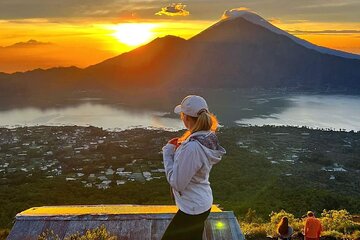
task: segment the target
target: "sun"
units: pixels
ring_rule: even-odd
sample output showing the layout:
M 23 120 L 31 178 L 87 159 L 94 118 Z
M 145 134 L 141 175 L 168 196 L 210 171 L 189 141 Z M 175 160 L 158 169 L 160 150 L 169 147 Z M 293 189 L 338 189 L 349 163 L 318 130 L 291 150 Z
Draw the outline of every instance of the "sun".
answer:
M 149 41 L 154 37 L 154 33 L 151 31 L 155 28 L 155 24 L 143 23 L 122 23 L 124 24 L 119 24 L 117 25 L 113 28 L 115 31 L 113 35 L 119 41 L 130 46 L 136 46 L 145 43 Z

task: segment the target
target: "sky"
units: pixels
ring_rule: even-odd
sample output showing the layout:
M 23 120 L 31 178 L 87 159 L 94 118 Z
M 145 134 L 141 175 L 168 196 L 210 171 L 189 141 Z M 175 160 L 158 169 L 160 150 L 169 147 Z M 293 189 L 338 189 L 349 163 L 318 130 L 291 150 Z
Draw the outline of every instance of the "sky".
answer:
M 86 67 L 131 50 L 156 38 L 168 35 L 174 35 L 188 39 L 220 20 L 224 11 L 235 8 L 246 8 L 258 14 L 276 26 L 306 40 L 319 45 L 353 53 L 360 54 L 360 0 L 222 0 L 191 0 L 178 2 L 151 0 L 62 0 L 57 1 L 41 0 L 0 0 L 0 72 L 12 73 L 18 71 L 26 71 L 38 68 L 48 68 L 62 66 L 69 66 Z

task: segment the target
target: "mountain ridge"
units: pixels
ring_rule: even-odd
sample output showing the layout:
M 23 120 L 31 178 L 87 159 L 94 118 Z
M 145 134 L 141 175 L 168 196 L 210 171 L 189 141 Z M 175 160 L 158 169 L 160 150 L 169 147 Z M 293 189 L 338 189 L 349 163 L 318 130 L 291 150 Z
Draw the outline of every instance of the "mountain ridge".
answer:
M 218 22 L 233 20 L 240 17 L 248 21 L 261 26 L 277 34 L 284 35 L 288 37 L 294 41 L 308 48 L 316 50 L 322 53 L 333 55 L 346 58 L 356 59 L 360 59 L 360 54 L 351 53 L 344 51 L 329 48 L 321 46 L 315 44 L 305 40 L 297 37 L 275 26 L 257 14 L 251 11 L 247 10 L 239 10 L 227 17 L 222 19 Z
M 296 41 L 297 38 L 272 25 L 256 14 L 242 11 L 239 17 L 229 17 L 221 20 L 187 40 L 176 36 L 169 35 L 157 38 L 148 43 L 133 50 L 105 60 L 99 63 L 84 68 L 70 67 L 58 67 L 45 70 L 39 69 L 11 74 L 0 74 L 0 89 L 10 89 L 20 94 L 24 92 L 29 95 L 40 94 L 39 88 L 58 92 L 103 90 L 102 91 L 148 88 L 160 88 L 164 89 L 197 87 L 202 88 L 243 88 L 254 87 L 267 88 L 290 87 L 310 89 L 324 88 L 337 89 L 360 89 L 360 60 L 320 52 L 316 46 L 311 48 Z M 1 91 L 0 97 L 10 93 L 8 91 Z M 32 84 L 25 83 L 30 80 Z
M 313 49 L 323 53 L 340 57 L 360 60 L 360 54 L 357 54 L 335 49 L 327 48 L 329 47 L 320 46 L 297 37 L 275 26 L 263 18 L 259 15 L 251 11 L 247 10 L 238 10 L 235 15 L 224 18 L 215 23 L 206 29 L 188 39 L 190 40 L 194 38 L 206 30 L 209 30 L 214 27 L 226 21 L 230 21 L 238 18 L 242 18 L 252 23 L 263 27 L 277 34 L 286 36 L 298 43 L 310 49 Z M 109 58 L 97 63 L 89 65 L 89 66 L 82 68 L 74 66 L 58 66 L 47 68 L 38 68 L 25 71 L 19 71 L 11 73 L 0 72 L 0 74 L 5 74 L 9 75 L 19 73 L 24 73 L 31 72 L 37 70 L 51 70 L 61 68 L 71 68 L 86 69 L 99 64 L 103 63 L 121 56 L 153 43 L 159 40 L 171 38 L 176 39 L 180 39 L 188 41 L 178 36 L 172 35 L 164 35 L 166 36 L 156 38 L 147 43 L 136 48 L 130 51 L 122 53 L 113 57 Z M 314 47 L 310 47 L 311 44 Z

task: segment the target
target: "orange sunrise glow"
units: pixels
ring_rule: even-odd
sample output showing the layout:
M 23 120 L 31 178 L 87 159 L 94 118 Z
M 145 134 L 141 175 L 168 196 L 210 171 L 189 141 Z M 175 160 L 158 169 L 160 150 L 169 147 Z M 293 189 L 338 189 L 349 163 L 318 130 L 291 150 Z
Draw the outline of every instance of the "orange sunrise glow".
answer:
M 166 12 L 167 8 L 155 5 L 153 10 L 140 14 L 135 10 L 141 7 L 135 4 L 131 5 L 132 10 L 119 18 L 114 13 L 114 16 L 102 16 L 108 13 L 113 6 L 104 7 L 87 12 L 83 16 L 65 17 L 58 16 L 54 18 L 35 14 L 30 18 L 26 16 L 17 16 L 0 19 L 0 72 L 12 73 L 18 71 L 25 71 L 37 68 L 48 68 L 60 66 L 75 66 L 83 68 L 100 62 L 145 44 L 158 37 L 173 35 L 188 39 L 202 31 L 220 20 L 223 11 L 234 6 L 227 6 L 224 2 L 213 9 L 209 9 L 210 13 L 206 15 L 201 15 L 196 5 L 188 4 L 187 8 L 173 8 L 176 12 Z M 248 3 L 251 8 L 274 25 L 298 37 L 318 45 L 352 53 L 360 54 L 360 23 L 355 19 L 351 19 L 349 14 L 345 14 L 341 19 L 340 13 L 336 12 L 337 18 L 330 18 L 315 16 L 310 12 L 306 13 L 307 8 L 318 8 L 321 13 L 321 6 L 309 6 L 299 15 L 281 12 L 277 9 L 270 10 L 257 8 L 253 3 Z M 301 0 L 298 5 L 302 7 Z M 328 7 L 325 3 L 324 7 Z
M 114 27 L 115 32 L 114 35 L 119 41 L 130 46 L 136 46 L 147 42 L 151 39 L 152 39 L 154 35 L 152 31 L 152 30 L 155 26 L 154 24 L 132 23 L 126 23 L 124 24 L 120 24 Z
M 186 239 L 198 240 L 224 238 L 238 240 L 255 239 L 360 240 L 360 0 L 201 0 L 196 1 L 126 0 L 0 0 L 0 240 L 49 239 L 151 239 L 155 238 L 163 240 Z

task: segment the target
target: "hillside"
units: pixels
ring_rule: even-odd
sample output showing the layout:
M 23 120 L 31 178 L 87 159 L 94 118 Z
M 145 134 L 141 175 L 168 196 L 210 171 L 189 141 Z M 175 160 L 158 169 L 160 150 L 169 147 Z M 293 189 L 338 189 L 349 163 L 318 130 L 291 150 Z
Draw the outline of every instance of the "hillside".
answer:
M 161 130 L 134 129 L 118 132 L 107 131 L 93 127 L 38 127 L 8 129 L 0 128 L 0 215 L 0 228 L 11 228 L 12 220 L 16 213 L 31 207 L 47 205 L 86 204 L 173 204 L 163 170 L 161 148 L 168 139 L 179 135 L 183 132 L 168 132 Z M 237 216 L 244 216 L 249 208 L 256 210 L 259 216 L 266 220 L 271 212 L 283 209 L 300 217 L 309 209 L 320 212 L 324 209 L 346 209 L 352 214 L 360 213 L 359 197 L 360 145 L 360 133 L 314 130 L 305 128 L 264 126 L 265 127 L 221 128 L 219 135 L 220 141 L 227 151 L 222 161 L 213 167 L 210 180 L 214 195 L 214 203 L 218 204 L 226 210 L 233 210 Z

